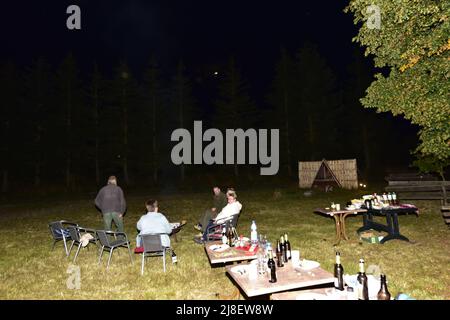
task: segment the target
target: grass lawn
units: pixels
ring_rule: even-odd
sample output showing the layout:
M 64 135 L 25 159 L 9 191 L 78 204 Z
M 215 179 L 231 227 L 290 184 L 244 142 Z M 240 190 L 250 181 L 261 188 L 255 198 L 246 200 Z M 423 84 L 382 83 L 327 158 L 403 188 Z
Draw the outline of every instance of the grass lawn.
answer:
M 47 201 L 0 206 L 0 299 L 216 299 L 216 293 L 232 292 L 235 286 L 225 274 L 223 266 L 212 268 L 202 246 L 194 243 L 191 238 L 198 232 L 192 228 L 201 213 L 208 206 L 211 196 L 206 192 L 202 194 L 189 194 L 173 196 L 156 196 L 160 203 L 160 210 L 173 221 L 187 220 L 188 224 L 179 233 L 178 242 L 172 242 L 178 257 L 178 265 L 172 265 L 169 258 L 167 272 L 163 274 L 161 258 L 149 258 L 146 263 L 145 276 L 140 275 L 140 256 L 134 255 L 134 265 L 130 264 L 126 249 L 119 249 L 120 254 L 114 253 L 110 267 L 107 272 L 105 255 L 102 265 L 97 265 L 97 252 L 94 247 L 81 250 L 77 262 L 81 272 L 81 290 L 71 290 L 67 288 L 68 270 L 72 260 L 65 257 L 62 242 L 57 243 L 55 250 L 51 250 L 52 241 L 47 224 L 51 221 L 64 219 L 76 222 L 82 226 L 102 229 L 102 216 L 94 208 L 92 199 L 65 201 Z M 401 233 L 416 242 L 412 244 L 397 240 L 390 241 L 383 245 L 359 242 L 355 230 L 362 225 L 362 216 L 347 217 L 347 232 L 351 239 L 338 245 L 345 273 L 357 273 L 359 258 L 364 257 L 367 265 L 379 265 L 387 276 L 389 289 L 393 297 L 402 291 L 417 299 L 450 299 L 450 233 L 441 216 L 439 202 L 414 201 L 420 209 L 420 216 L 406 215 L 399 216 Z M 238 193 L 238 199 L 244 206 L 237 231 L 249 237 L 251 220 L 256 220 L 259 232 L 266 234 L 268 239 L 273 242 L 284 232 L 288 233 L 293 249 L 300 249 L 302 257 L 319 261 L 324 269 L 333 271 L 335 231 L 334 220 L 313 213 L 313 208 L 328 206 L 333 201 L 343 204 L 362 193 L 338 191 L 331 193 L 317 193 L 310 197 L 305 197 L 300 189 L 284 189 L 280 199 L 273 199 L 273 190 L 244 191 Z M 135 225 L 143 211 L 143 203 L 149 195 L 136 195 L 128 194 L 128 212 L 125 217 L 125 228 L 134 248 L 136 232 Z

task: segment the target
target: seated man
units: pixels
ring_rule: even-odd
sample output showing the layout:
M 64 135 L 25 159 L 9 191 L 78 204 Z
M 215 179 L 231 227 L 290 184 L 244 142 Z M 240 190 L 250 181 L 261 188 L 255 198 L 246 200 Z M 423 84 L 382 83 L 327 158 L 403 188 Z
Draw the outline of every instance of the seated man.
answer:
M 206 227 L 208 223 L 211 219 L 214 219 L 218 212 L 219 212 L 225 207 L 227 203 L 227 199 L 225 195 L 218 186 L 214 186 L 216 187 L 213 187 L 213 204 L 211 208 L 206 210 L 200 219 L 198 224 L 194 226 L 194 228 L 200 231 L 204 232 Z
M 197 237 L 193 240 L 200 244 L 207 240 L 207 232 L 210 227 L 214 225 L 219 225 L 228 221 L 235 215 L 239 214 L 242 208 L 242 205 L 237 199 L 236 191 L 230 190 L 226 193 L 228 203 L 220 212 L 215 219 L 210 220 L 201 237 Z
M 137 228 L 140 232 L 136 239 L 136 246 L 139 247 L 141 246 L 141 239 L 140 235 L 147 234 L 155 234 L 162 233 L 161 238 L 161 242 L 164 247 L 170 248 L 170 240 L 169 235 L 172 231 L 172 227 L 164 215 L 158 212 L 158 202 L 155 200 L 148 200 L 146 203 L 147 214 L 143 215 L 137 223 Z

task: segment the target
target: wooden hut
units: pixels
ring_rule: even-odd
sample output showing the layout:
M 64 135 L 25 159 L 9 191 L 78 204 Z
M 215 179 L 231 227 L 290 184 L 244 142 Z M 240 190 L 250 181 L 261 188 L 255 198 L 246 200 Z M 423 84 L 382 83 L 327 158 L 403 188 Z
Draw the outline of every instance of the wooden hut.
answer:
M 358 188 L 357 164 L 356 159 L 342 160 L 324 160 L 320 161 L 299 162 L 299 188 L 309 188 L 318 187 L 327 190 L 330 186 L 348 189 L 354 189 Z

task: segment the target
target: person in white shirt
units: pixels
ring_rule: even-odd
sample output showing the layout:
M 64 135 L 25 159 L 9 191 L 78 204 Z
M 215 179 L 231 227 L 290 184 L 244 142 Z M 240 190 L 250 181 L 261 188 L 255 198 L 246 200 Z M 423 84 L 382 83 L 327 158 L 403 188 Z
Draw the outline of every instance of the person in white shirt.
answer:
M 172 231 L 172 227 L 166 217 L 162 214 L 158 212 L 158 202 L 155 200 L 148 200 L 146 203 L 147 214 L 143 215 L 137 223 L 137 228 L 140 232 L 136 239 L 137 248 L 141 246 L 141 239 L 140 235 L 147 234 L 154 234 L 161 233 L 161 242 L 164 247 L 170 247 L 170 240 L 169 235 Z
M 231 220 L 233 216 L 239 214 L 242 208 L 242 204 L 237 200 L 237 196 L 235 190 L 229 190 L 226 195 L 228 204 L 219 212 L 215 219 L 210 220 L 201 238 L 195 238 L 194 241 L 198 243 L 202 243 L 207 240 L 207 236 L 208 230 L 211 226 L 215 225 L 219 225 Z

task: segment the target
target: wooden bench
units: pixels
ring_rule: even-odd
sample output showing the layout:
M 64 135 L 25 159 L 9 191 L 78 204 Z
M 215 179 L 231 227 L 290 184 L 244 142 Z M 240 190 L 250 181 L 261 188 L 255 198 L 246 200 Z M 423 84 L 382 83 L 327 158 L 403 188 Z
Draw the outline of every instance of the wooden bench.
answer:
M 442 205 L 446 205 L 448 200 L 450 199 L 450 181 L 400 181 L 389 181 L 389 185 L 385 189 L 385 191 L 390 192 L 396 192 L 398 199 L 403 200 L 441 200 Z

